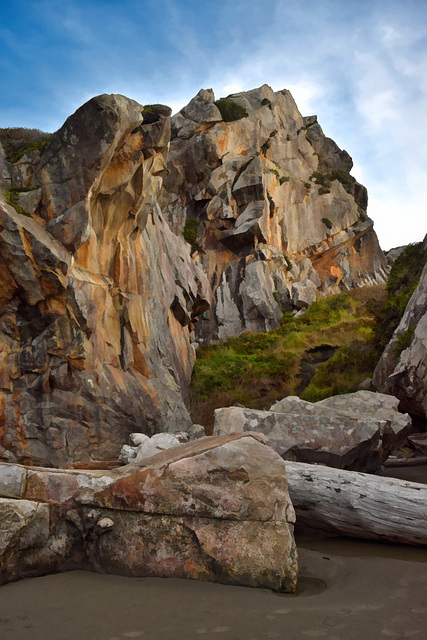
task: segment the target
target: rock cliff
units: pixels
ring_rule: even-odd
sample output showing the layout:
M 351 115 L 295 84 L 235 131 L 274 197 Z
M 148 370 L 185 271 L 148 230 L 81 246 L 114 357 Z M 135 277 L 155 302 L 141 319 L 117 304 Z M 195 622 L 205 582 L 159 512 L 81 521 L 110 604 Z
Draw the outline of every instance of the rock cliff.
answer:
M 1 412 L 0 459 L 41 465 L 66 466 L 77 460 L 116 458 L 130 433 L 184 430 L 192 424 L 184 403 L 195 355 L 190 335 L 194 318 L 208 308 L 206 278 L 190 257 L 187 244 L 170 230 L 163 218 L 157 200 L 162 184 L 170 135 L 170 108 L 157 105 L 145 107 L 120 95 L 103 95 L 89 101 L 65 122 L 42 153 L 31 150 L 11 166 L 0 153 L 1 190 L 0 209 L 0 408 Z
M 191 243 L 193 254 L 208 276 L 214 295 L 214 304 L 195 328 L 199 342 L 228 338 L 244 331 L 267 331 L 278 325 L 284 308 L 303 309 L 319 295 L 327 295 L 358 286 L 384 283 L 388 272 L 386 260 L 379 246 L 372 222 L 366 215 L 367 190 L 350 176 L 352 159 L 324 134 L 315 117 L 302 118 L 289 91 L 274 92 L 266 84 L 259 88 L 216 101 L 212 90 L 201 90 L 191 102 L 172 118 L 172 135 L 167 173 L 162 196 L 162 208 L 171 228 L 177 233 L 183 233 Z
M 383 353 L 374 373 L 373 380 L 375 386 L 382 392 L 393 394 L 401 400 L 400 405 L 402 409 L 412 414 L 427 418 L 427 264 L 423 269 L 419 283 L 410 300 L 402 318 L 389 343 Z M 427 252 L 427 235 L 423 243 L 423 248 Z
M 21 463 L 60 466 L 116 458 L 131 432 L 187 431 L 192 425 L 185 404 L 195 353 L 193 343 L 221 339 L 247 331 L 266 331 L 278 325 L 284 309 L 303 309 L 317 297 L 353 287 L 385 281 L 387 266 L 366 211 L 367 193 L 350 175 L 351 157 L 323 134 L 315 116 L 303 119 L 288 91 L 273 92 L 266 84 L 258 89 L 216 101 L 211 90 L 202 91 L 171 121 L 169 108 L 161 105 L 141 105 L 120 95 L 98 96 L 79 108 L 53 136 L 38 140 L 22 157 L 15 148 L 11 164 L 0 147 L 0 459 Z

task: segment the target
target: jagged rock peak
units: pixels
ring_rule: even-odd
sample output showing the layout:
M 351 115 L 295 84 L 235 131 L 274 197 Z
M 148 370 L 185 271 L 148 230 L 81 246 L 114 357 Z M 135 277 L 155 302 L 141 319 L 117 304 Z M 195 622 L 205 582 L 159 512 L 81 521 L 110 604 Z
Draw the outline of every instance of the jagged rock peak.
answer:
M 215 302 L 196 329 L 199 341 L 227 338 L 246 330 L 263 331 L 277 326 L 284 308 L 304 308 L 319 295 L 328 295 L 357 286 L 385 283 L 388 267 L 367 212 L 367 190 L 349 174 L 352 164 L 351 157 L 324 134 L 315 116 L 302 117 L 290 92 L 285 89 L 275 92 L 266 84 L 258 88 L 216 100 L 211 90 L 201 90 L 181 112 L 172 117 L 172 138 L 161 206 L 171 228 L 177 233 L 183 233 L 191 243 L 193 258 L 201 263 L 210 280 Z

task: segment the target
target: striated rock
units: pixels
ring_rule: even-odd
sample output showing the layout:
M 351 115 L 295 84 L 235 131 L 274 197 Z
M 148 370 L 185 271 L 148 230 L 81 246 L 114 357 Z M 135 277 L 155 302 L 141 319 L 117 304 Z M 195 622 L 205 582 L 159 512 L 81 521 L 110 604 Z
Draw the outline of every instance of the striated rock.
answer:
M 286 460 L 323 464 L 333 467 L 359 471 L 373 472 L 379 469 L 381 464 L 381 449 L 380 436 L 385 427 L 385 421 L 372 418 L 361 419 L 331 412 L 279 413 L 272 411 L 260 411 L 236 407 L 216 409 L 215 414 L 214 435 L 224 435 L 257 430 L 267 436 L 272 447 Z
M 332 396 L 316 403 L 312 403 L 302 400 L 296 396 L 289 396 L 277 402 L 270 407 L 270 411 L 281 413 L 286 413 L 316 416 L 321 415 L 346 416 L 360 420 L 371 419 L 381 421 L 381 439 L 382 461 L 386 459 L 392 451 L 405 443 L 406 439 L 412 428 L 412 420 L 409 414 L 398 413 L 399 400 L 395 397 L 366 390 L 361 390 L 354 393 Z
M 177 577 L 294 591 L 296 586 L 297 558 L 293 533 L 294 511 L 288 495 L 284 462 L 256 433 L 215 438 L 203 438 L 164 451 L 143 462 L 143 468 L 132 466 L 102 473 L 28 468 L 0 463 L 0 495 L 15 493 L 13 503 L 20 509 L 32 504 L 48 516 L 33 556 L 21 564 L 14 553 L 19 544 L 4 546 L 1 562 L 0 581 L 5 582 L 27 575 L 79 567 L 98 571 L 138 576 Z M 2 520 L 0 514 L 0 531 L 7 526 L 7 516 Z M 51 554 L 57 548 L 56 565 Z
M 170 133 L 169 108 L 157 106 L 149 115 L 150 124 L 144 124 L 143 106 L 120 95 L 103 95 L 89 101 L 72 115 L 50 141 L 44 152 L 29 152 L 13 166 L 13 186 L 41 185 L 38 189 L 19 196 L 21 204 L 32 216 L 21 215 L 0 199 L 0 405 L 2 421 L 0 459 L 53 466 L 66 466 L 78 461 L 116 459 L 131 432 L 185 431 L 192 424 L 184 403 L 195 355 L 192 339 L 193 322 L 209 305 L 207 279 L 191 260 L 185 242 L 173 233 L 163 218 L 157 201 L 162 185 Z
M 219 121 L 212 91 L 201 91 L 181 112 L 172 118 L 172 136 L 165 187 L 162 196 L 162 210 L 172 229 L 181 234 L 188 220 L 195 220 L 198 231 L 193 250 L 207 275 L 214 295 L 213 306 L 196 326 L 196 339 L 201 342 L 227 338 L 245 331 L 264 331 L 277 326 L 284 308 L 289 308 L 291 295 L 293 307 L 304 308 L 320 295 L 327 295 L 354 287 L 385 282 L 388 266 L 366 213 L 367 193 L 349 174 L 352 164 L 350 156 L 323 134 L 315 116 L 303 120 L 289 91 L 274 92 L 266 84 L 256 90 L 230 95 L 224 102 L 245 109 L 248 116 L 229 122 Z
M 400 399 L 400 405 L 402 409 L 412 414 L 427 417 L 427 264 L 421 275 L 420 281 L 409 302 L 402 318 L 389 343 L 383 353 L 373 375 L 373 383 L 380 391 L 394 395 Z M 402 350 L 399 346 L 400 341 L 410 345 Z

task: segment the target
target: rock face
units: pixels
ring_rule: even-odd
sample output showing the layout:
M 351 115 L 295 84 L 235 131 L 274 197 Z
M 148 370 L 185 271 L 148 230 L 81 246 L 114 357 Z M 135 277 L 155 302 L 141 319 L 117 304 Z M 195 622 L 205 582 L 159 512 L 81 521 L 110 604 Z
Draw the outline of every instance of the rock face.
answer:
M 78 568 L 136 576 L 177 577 L 269 588 L 292 592 L 296 588 L 297 556 L 293 533 L 294 511 L 288 495 L 284 462 L 256 433 L 220 438 L 204 438 L 167 450 L 145 461 L 143 468 L 130 466 L 114 471 L 98 473 L 28 468 L 17 465 L 0 463 L 0 512 L 0 584 L 26 576 Z
M 12 168 L 12 184 L 19 193 L 20 214 L 0 198 L 0 459 L 34 464 L 64 466 L 80 460 L 116 458 L 130 433 L 185 430 L 192 424 L 184 404 L 195 355 L 191 334 L 194 318 L 208 308 L 206 278 L 190 258 L 186 243 L 172 232 L 163 218 L 157 201 L 165 169 L 170 130 L 169 109 L 158 105 L 145 112 L 140 104 L 119 95 L 103 95 L 89 101 L 65 122 L 41 155 L 39 151 L 28 152 Z M 5 163 L 0 155 L 0 172 Z
M 230 96 L 225 102 L 228 109 L 245 108 L 248 116 L 226 123 L 227 113 L 222 115 L 211 90 L 203 90 L 179 113 L 172 118 L 172 138 L 161 206 L 171 227 L 177 234 L 191 228 L 193 250 L 208 276 L 214 295 L 214 304 L 195 328 L 200 342 L 230 337 L 245 331 L 267 331 L 278 325 L 283 309 L 304 308 L 319 295 L 326 295 L 353 287 L 386 282 L 388 267 L 372 227 L 372 221 L 366 216 L 367 190 L 348 175 L 353 163 L 350 156 L 324 135 L 315 116 L 303 119 L 289 91 L 273 92 L 266 84 L 258 89 Z
M 419 283 L 407 306 L 402 318 L 383 354 L 374 372 L 373 383 L 382 392 L 392 394 L 399 398 L 401 407 L 410 413 L 427 418 L 427 264 L 423 270 Z M 424 247 L 427 252 L 427 236 L 424 241 Z M 407 346 L 402 350 L 399 346 Z

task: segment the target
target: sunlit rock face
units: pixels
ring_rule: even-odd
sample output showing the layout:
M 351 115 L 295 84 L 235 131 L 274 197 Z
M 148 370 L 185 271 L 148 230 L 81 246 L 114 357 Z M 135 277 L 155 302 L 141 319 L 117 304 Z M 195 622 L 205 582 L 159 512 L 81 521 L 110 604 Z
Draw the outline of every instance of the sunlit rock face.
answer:
M 195 219 L 198 233 L 193 245 L 193 255 L 206 272 L 214 294 L 214 303 L 196 328 L 197 339 L 202 342 L 234 336 L 246 330 L 257 331 L 270 330 L 278 325 L 284 309 L 303 309 L 319 295 L 328 295 L 359 286 L 383 283 L 389 271 L 370 219 L 366 216 L 367 190 L 348 175 L 353 163 L 349 155 L 323 134 L 315 116 L 302 118 L 289 91 L 274 92 L 266 84 L 258 89 L 230 96 L 229 101 L 245 108 L 248 116 L 226 123 L 211 90 L 203 90 L 179 113 L 172 118 L 172 138 L 161 206 L 171 228 L 177 233 L 182 233 L 188 220 Z
M 20 188 L 33 185 L 33 191 L 19 194 L 19 202 L 24 212 L 19 213 L 0 198 L 0 408 L 1 412 L 0 459 L 53 466 L 69 466 L 74 461 L 115 458 L 131 432 L 183 431 L 192 424 L 184 404 L 195 355 L 191 339 L 194 318 L 208 308 L 206 278 L 190 258 L 187 244 L 173 233 L 163 218 L 157 201 L 165 170 L 170 131 L 169 108 L 156 105 L 149 115 L 149 124 L 144 124 L 143 106 L 120 95 L 103 95 L 89 101 L 67 120 L 42 153 L 30 152 L 12 167 L 12 184 Z M 8 167 L 4 161 L 2 169 L 6 189 Z

